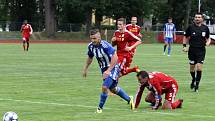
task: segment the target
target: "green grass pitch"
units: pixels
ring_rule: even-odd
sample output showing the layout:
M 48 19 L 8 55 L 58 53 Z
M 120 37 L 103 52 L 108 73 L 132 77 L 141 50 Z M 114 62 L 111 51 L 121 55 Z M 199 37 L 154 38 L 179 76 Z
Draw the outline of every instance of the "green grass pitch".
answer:
M 139 46 L 133 61 L 132 66 L 135 65 L 143 66 L 148 71 L 159 71 L 164 72 L 172 76 L 178 81 L 179 87 L 179 91 L 176 98 L 184 98 L 183 108 L 170 111 L 164 110 L 151 111 L 148 104 L 142 101 L 139 109 L 133 112 L 129 110 L 129 105 L 117 96 L 110 96 L 106 103 L 102 114 L 96 114 L 94 113 L 98 104 L 102 81 L 100 71 L 95 58 L 89 69 L 88 78 L 82 78 L 81 74 L 86 57 L 87 44 L 31 44 L 29 52 L 23 52 L 21 44 L 0 44 L 0 115 L 3 115 L 4 112 L 11 111 L 17 112 L 20 121 L 103 121 L 145 121 L 214 121 L 215 119 L 215 98 L 214 94 L 215 85 L 214 80 L 215 56 L 215 47 L 211 46 L 207 48 L 207 53 L 203 70 L 203 74 L 201 83 L 199 93 L 192 92 L 189 87 L 190 82 L 189 67 L 187 57 L 187 55 L 181 51 L 183 45 L 173 45 L 172 55 L 170 57 L 162 55 L 163 45 L 161 44 L 146 44 Z M 119 86 L 123 88 L 129 95 L 135 95 L 138 84 L 134 72 L 120 79 Z M 145 90 L 143 97 L 145 97 L 147 90 Z

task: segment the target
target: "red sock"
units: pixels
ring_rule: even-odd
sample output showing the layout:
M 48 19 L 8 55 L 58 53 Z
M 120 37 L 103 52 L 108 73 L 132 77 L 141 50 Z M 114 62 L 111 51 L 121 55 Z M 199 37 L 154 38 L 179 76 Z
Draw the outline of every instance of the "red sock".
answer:
M 181 101 L 178 100 L 176 101 L 173 103 L 172 103 L 171 107 L 172 105 L 172 109 L 179 108 L 177 107 L 181 105 Z

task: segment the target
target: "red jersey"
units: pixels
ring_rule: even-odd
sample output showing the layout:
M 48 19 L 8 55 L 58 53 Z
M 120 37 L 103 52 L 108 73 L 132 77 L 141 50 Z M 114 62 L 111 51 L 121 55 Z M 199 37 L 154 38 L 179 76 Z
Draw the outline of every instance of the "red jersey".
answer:
M 135 36 L 142 37 L 141 32 L 140 34 L 141 29 L 140 26 L 136 25 L 128 24 L 127 26 L 126 24 L 126 29 L 134 34 Z M 132 46 L 134 44 L 136 44 L 134 43 L 138 40 L 134 39 L 130 39 L 132 40 L 128 43 L 128 46 Z M 135 48 L 131 50 L 133 51 L 134 54 L 136 48 Z
M 31 25 L 29 24 L 23 24 L 21 28 L 23 38 L 24 37 L 28 37 L 27 38 L 31 36 L 29 35 L 31 35 L 33 31 Z
M 149 75 L 150 80 L 149 81 L 150 86 L 152 86 L 154 90 L 156 95 L 161 95 L 169 91 L 169 90 L 173 90 L 171 89 L 176 88 L 171 86 L 174 84 L 176 86 L 177 89 L 178 87 L 176 80 L 170 76 L 165 74 L 161 72 L 150 72 Z
M 116 37 L 117 52 L 117 54 L 120 54 L 127 53 L 129 52 L 124 49 L 128 46 L 128 42 L 133 39 L 136 39 L 132 37 L 129 31 L 125 30 L 124 34 L 123 32 L 122 34 L 118 29 L 116 32 L 115 30 L 114 37 Z

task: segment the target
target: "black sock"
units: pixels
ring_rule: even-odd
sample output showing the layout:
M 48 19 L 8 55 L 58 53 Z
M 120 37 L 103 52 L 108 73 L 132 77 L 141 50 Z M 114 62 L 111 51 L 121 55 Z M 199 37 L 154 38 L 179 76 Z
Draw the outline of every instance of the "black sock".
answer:
M 196 79 L 195 76 L 195 72 L 190 72 L 192 79 L 192 83 L 194 83 Z
M 202 71 L 197 71 L 196 82 L 197 87 L 198 86 L 200 82 L 202 73 Z
M 163 52 L 167 51 L 166 50 L 167 45 L 164 45 L 164 49 Z

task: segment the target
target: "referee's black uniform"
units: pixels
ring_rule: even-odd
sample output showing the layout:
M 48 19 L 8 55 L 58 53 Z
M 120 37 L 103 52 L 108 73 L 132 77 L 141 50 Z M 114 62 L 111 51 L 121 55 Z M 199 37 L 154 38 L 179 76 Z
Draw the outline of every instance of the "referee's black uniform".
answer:
M 206 40 L 209 38 L 210 34 L 209 29 L 206 25 L 202 24 L 201 26 L 196 26 L 198 25 L 194 24 L 190 26 L 186 29 L 185 36 L 187 39 L 189 36 L 189 45 L 188 56 L 190 63 L 190 65 L 196 65 L 198 63 L 203 64 L 205 58 L 206 50 L 205 48 L 206 44 Z M 193 87 L 196 86 L 195 89 L 197 88 L 198 90 L 198 86 L 201 78 L 201 71 L 197 71 L 197 74 L 196 79 L 195 77 L 195 72 L 190 72 L 192 77 L 194 77 L 195 79 L 193 79 L 191 84 L 191 88 L 195 88 Z M 197 84 L 194 84 L 195 83 Z

